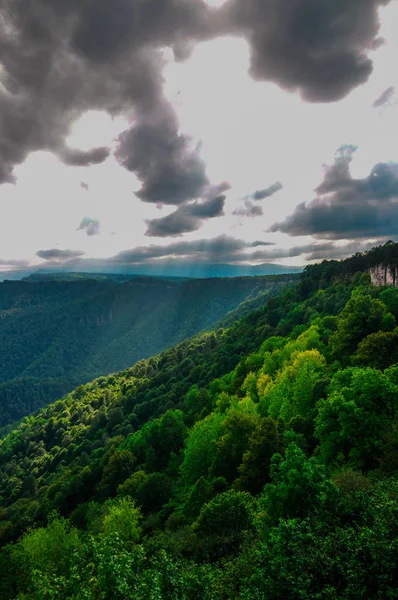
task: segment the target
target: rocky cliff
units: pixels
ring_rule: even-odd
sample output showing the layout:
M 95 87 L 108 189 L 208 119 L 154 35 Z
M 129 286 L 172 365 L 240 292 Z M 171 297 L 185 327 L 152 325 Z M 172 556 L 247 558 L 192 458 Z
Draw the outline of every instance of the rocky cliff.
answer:
M 389 264 L 387 265 L 376 265 L 375 267 L 371 267 L 369 270 L 370 275 L 372 284 L 379 286 L 384 285 L 388 285 L 394 287 L 398 287 L 398 265 Z

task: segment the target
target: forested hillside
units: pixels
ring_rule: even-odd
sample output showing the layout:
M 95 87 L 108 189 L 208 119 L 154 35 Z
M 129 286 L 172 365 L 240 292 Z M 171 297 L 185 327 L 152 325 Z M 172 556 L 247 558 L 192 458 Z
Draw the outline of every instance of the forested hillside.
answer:
M 371 286 L 368 273 L 347 270 L 346 263 L 325 263 L 306 268 L 299 284 L 228 327 L 199 335 L 115 375 L 96 379 L 20 423 L 0 443 L 0 540 L 0 594 L 3 599 L 150 600 L 345 600 L 398 598 L 398 289 Z
M 296 275 L 228 279 L 189 280 L 143 277 L 134 277 L 97 275 L 98 280 L 68 273 L 62 274 L 36 275 L 24 281 L 7 281 L 0 284 L 0 426 L 10 423 L 71 391 L 75 387 L 92 379 L 127 367 L 211 326 L 245 301 L 261 295 L 261 302 L 266 302 L 267 296 L 279 293 L 285 285 L 294 284 Z

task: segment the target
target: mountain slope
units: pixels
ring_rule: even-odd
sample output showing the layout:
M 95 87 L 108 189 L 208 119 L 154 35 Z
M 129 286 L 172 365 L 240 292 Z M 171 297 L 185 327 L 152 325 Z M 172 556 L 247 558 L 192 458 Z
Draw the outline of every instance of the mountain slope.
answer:
M 154 598 L 165 600 L 204 598 L 211 600 L 304 599 L 317 600 L 371 598 L 377 600 L 396 597 L 398 566 L 398 484 L 397 439 L 398 407 L 398 289 L 371 286 L 368 273 L 349 273 L 344 263 L 330 275 L 330 263 L 307 268 L 299 284 L 227 328 L 202 334 L 118 374 L 97 379 L 20 423 L 0 443 L 0 571 L 2 597 L 34 600 L 55 597 L 60 600 Z
M 122 369 L 209 327 L 248 298 L 263 294 L 264 301 L 295 281 L 295 275 L 246 278 L 199 280 L 174 280 L 139 277 L 128 280 L 103 276 L 99 281 L 88 279 L 67 280 L 68 274 L 63 274 L 61 281 L 37 277 L 21 282 L 6 281 L 0 285 L 0 425 L 4 425 L 25 415 L 50 402 L 80 384 L 98 376 Z

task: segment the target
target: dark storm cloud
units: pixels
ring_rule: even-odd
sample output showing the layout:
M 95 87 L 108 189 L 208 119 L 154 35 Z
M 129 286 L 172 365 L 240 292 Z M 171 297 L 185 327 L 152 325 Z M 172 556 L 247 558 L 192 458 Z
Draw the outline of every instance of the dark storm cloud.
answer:
M 82 153 L 65 150 L 64 142 L 72 122 L 88 109 L 105 110 L 112 114 L 124 114 L 133 112 L 134 120 L 130 131 L 121 138 L 121 160 L 126 167 L 135 169 L 142 182 L 141 198 L 150 201 L 155 197 L 167 203 L 181 203 L 181 198 L 199 197 L 200 187 L 208 182 L 196 150 L 191 148 L 191 140 L 180 134 L 176 117 L 162 95 L 162 61 L 157 49 L 192 40 L 209 38 L 220 28 L 213 14 L 201 0 L 76 0 L 50 2 L 43 0 L 27 3 L 22 0 L 3 0 L 0 24 L 0 56 L 2 65 L 0 95 L 0 182 L 12 181 L 12 167 L 23 161 L 29 152 L 41 149 L 53 151 L 69 164 L 97 164 L 106 158 L 108 150 Z M 155 161 L 159 164 L 155 169 L 151 166 Z
M 373 109 L 374 108 L 382 107 L 388 104 L 393 97 L 395 92 L 395 87 L 391 86 L 391 87 L 387 88 L 375 101 L 372 105 Z
M 138 195 L 143 201 L 180 205 L 192 199 L 202 198 L 208 179 L 197 148 L 189 137 L 181 133 L 173 110 L 163 97 L 162 60 L 158 49 L 172 47 L 177 58 L 185 59 L 196 42 L 231 33 L 246 36 L 251 46 L 252 75 L 257 78 L 274 81 L 286 89 L 299 91 L 303 98 L 312 101 L 338 100 L 369 77 L 373 65 L 365 53 L 375 45 L 378 29 L 377 8 L 389 0 L 300 0 L 230 0 L 219 10 L 210 8 L 201 0 L 47 0 L 2 0 L 0 30 L 1 83 L 0 90 L 0 182 L 13 182 L 12 167 L 22 162 L 32 150 L 50 150 L 71 164 L 96 164 L 106 158 L 106 151 L 92 156 L 65 152 L 65 141 L 72 123 L 88 109 L 105 110 L 112 114 L 126 114 L 133 118 L 130 130 L 121 136 L 117 155 L 122 165 L 136 173 L 142 185 Z
M 148 227 L 146 233 L 147 236 L 156 237 L 179 236 L 183 233 L 195 231 L 201 226 L 204 220 L 224 215 L 223 209 L 225 202 L 226 196 L 221 195 L 201 202 L 196 202 L 180 206 L 176 211 L 165 217 L 147 221 Z
M 267 188 L 260 190 L 255 191 L 251 196 L 254 200 L 261 200 L 270 197 L 282 189 L 283 189 L 283 187 L 282 183 L 278 181 Z
M 126 53 L 148 44 L 154 47 L 179 45 L 183 42 L 188 45 L 189 40 L 212 37 L 219 32 L 220 28 L 217 17 L 202 0 L 112 0 L 83 0 L 79 16 L 79 23 L 73 34 L 73 45 L 84 55 L 94 62 L 112 61 L 121 54 Z M 75 6 L 80 4 L 75 0 Z
M 81 251 L 69 250 L 51 249 L 46 250 L 40 250 L 35 253 L 40 258 L 47 260 L 58 261 L 62 262 L 71 259 L 82 257 L 85 253 Z
M 249 41 L 251 52 L 251 74 L 255 79 L 273 81 L 285 89 L 298 92 L 305 100 L 313 102 L 329 102 L 341 99 L 357 86 L 367 81 L 372 71 L 372 62 L 366 54 L 379 44 L 378 35 L 379 30 L 378 7 L 389 4 L 389 0 L 231 0 L 224 7 L 224 11 L 230 20 L 232 28 L 238 33 L 243 33 Z
M 198 148 L 193 146 L 191 138 L 178 132 L 177 120 L 171 109 L 165 108 L 158 121 L 154 123 L 137 125 L 121 135 L 117 155 L 118 159 L 128 170 L 134 171 L 143 183 L 141 189 L 136 194 L 140 199 L 146 202 L 178 205 L 201 196 L 205 188 L 209 183 L 203 161 L 199 157 Z
M 238 208 L 233 211 L 233 215 L 239 216 L 252 217 L 263 216 L 263 210 L 261 206 L 255 204 L 248 199 L 244 200 L 245 207 Z
M 103 163 L 110 155 L 110 149 L 105 147 L 98 147 L 92 149 L 88 151 L 83 151 L 75 149 L 66 149 L 61 153 L 61 157 L 64 163 L 71 166 L 89 166 Z
M 369 176 L 363 179 L 352 179 L 348 167 L 352 154 L 350 149 L 345 155 L 338 154 L 335 165 L 326 170 L 324 182 L 317 188 L 317 197 L 308 203 L 303 202 L 297 206 L 292 215 L 280 223 L 275 223 L 269 231 L 281 231 L 292 236 L 311 235 L 319 238 L 334 239 L 346 239 L 371 238 L 385 236 L 393 236 L 398 234 L 398 163 L 380 163 L 374 166 Z
M 81 222 L 79 227 L 78 230 L 85 230 L 87 236 L 92 236 L 101 234 L 100 233 L 100 224 L 99 220 L 94 219 L 86 217 L 84 217 Z

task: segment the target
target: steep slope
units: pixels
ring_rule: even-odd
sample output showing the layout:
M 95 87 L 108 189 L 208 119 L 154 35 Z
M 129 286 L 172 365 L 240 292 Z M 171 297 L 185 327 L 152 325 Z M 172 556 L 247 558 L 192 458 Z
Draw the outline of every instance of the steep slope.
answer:
M 397 492 L 396 427 L 398 420 L 398 290 L 371 286 L 368 274 L 347 275 L 345 268 L 328 282 L 329 263 L 307 269 L 300 284 L 237 322 L 232 327 L 200 335 L 120 373 L 88 383 L 14 428 L 0 443 L 1 537 L 0 568 L 3 598 L 119 599 L 156 597 L 162 600 L 205 598 L 212 600 L 270 598 L 277 599 L 394 598 L 398 568 Z M 16 544 L 6 545 L 32 526 L 46 525 L 24 535 Z
M 199 280 L 173 280 L 144 277 L 136 277 L 126 281 L 121 277 L 103 276 L 98 281 L 71 275 L 63 274 L 59 280 L 36 277 L 22 282 L 6 281 L 0 285 L 0 426 L 22 417 L 94 377 L 122 369 L 211 326 L 226 314 L 247 299 L 263 294 L 263 301 L 295 281 L 295 275 L 246 278 Z
M 202 334 L 118 374 L 96 379 L 14 427 L 0 443 L 0 571 L 2 599 L 119 600 L 156 598 L 160 600 L 258 600 L 318 600 L 370 598 L 377 600 L 396 597 L 398 566 L 398 457 L 398 289 L 372 286 L 367 273 L 348 274 L 345 263 L 329 277 L 331 264 L 308 267 L 299 284 L 227 328 Z

